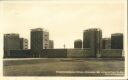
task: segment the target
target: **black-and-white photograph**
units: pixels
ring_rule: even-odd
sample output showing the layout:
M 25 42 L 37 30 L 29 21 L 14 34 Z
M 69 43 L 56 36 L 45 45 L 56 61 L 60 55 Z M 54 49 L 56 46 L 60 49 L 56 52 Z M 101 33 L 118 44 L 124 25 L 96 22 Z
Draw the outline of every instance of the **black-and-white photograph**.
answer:
M 23 77 L 27 76 L 29 77 L 33 76 L 40 77 L 125 77 L 125 60 L 126 62 L 125 39 L 126 36 L 125 31 L 125 14 L 126 16 L 125 7 L 125 0 L 95 0 L 79 0 L 81 1 L 75 0 L 62 0 L 58 1 L 54 0 L 26 0 L 28 1 L 22 0 L 18 1 L 12 0 L 13 1 L 5 0 L 0 1 L 0 6 L 1 4 L 0 10 L 2 15 L 1 17 L 2 21 L 0 29 L 0 33 L 2 33 L 3 41 L 1 44 L 3 43 L 3 55 L 1 54 L 3 61 L 2 60 L 3 68 L 3 73 L 2 73 L 4 77 L 13 77 L 17 76 L 18 77 L 22 76 Z

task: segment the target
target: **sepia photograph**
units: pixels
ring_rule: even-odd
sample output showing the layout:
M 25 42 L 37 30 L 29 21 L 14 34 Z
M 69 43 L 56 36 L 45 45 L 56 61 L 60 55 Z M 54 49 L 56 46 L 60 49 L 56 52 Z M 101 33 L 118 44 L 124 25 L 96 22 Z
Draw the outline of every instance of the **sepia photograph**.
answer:
M 3 77 L 62 77 L 85 77 L 83 78 L 90 77 L 114 77 L 118 77 L 122 78 L 126 77 L 127 55 L 127 38 L 126 11 L 126 4 L 127 0 L 68 0 L 26 0 L 11 0 L 13 1 L 6 0 L 2 0 L 0 3 L 0 11 L 1 17 L 0 22 L 0 35 L 2 35 L 1 41 L 2 47 L 2 54 L 0 54 L 2 58 L 2 73 Z

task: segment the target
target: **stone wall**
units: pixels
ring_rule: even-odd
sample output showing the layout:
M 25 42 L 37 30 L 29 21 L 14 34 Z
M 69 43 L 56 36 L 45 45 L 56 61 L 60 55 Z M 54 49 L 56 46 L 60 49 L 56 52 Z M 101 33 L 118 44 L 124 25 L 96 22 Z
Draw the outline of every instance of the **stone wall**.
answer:
M 122 49 L 102 49 L 101 52 L 101 57 L 104 58 L 121 58 L 122 56 Z
M 92 49 L 83 49 L 83 53 L 85 54 L 85 58 L 92 58 L 94 55 L 91 50 Z
M 8 54 L 8 58 L 28 58 L 32 57 L 31 52 L 30 50 L 9 50 Z
M 70 58 L 80 58 L 91 57 L 91 53 L 90 49 L 67 49 L 67 57 Z
M 41 57 L 54 58 L 67 58 L 67 49 L 43 49 L 42 52 Z
M 89 49 L 43 49 L 39 55 L 38 52 L 34 53 L 38 55 L 37 59 L 38 58 L 96 58 L 92 56 L 95 55 L 91 53 L 93 52 Z M 104 58 L 121 58 L 122 56 L 122 49 L 103 49 L 100 51 L 101 52 L 97 54 L 97 57 Z M 9 50 L 8 53 L 8 58 L 34 58 L 31 50 Z
M 85 56 L 84 51 L 81 49 L 67 49 L 67 57 L 70 58 L 84 58 Z

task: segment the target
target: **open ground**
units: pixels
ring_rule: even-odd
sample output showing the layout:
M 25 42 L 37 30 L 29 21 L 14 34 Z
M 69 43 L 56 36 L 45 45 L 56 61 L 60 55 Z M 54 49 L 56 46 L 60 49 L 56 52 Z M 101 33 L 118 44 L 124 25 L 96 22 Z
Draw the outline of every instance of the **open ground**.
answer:
M 124 60 L 120 59 L 99 59 L 91 58 L 87 59 L 83 58 L 35 58 L 37 59 L 31 58 L 22 58 L 18 59 L 4 59 L 3 62 L 3 75 L 6 76 L 123 76 L 124 74 Z

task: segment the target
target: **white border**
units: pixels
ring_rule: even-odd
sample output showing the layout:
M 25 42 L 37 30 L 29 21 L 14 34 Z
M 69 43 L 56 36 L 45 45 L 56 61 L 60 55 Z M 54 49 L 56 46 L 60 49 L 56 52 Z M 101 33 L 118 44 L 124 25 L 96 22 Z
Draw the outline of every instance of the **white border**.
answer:
M 88 80 L 86 79 L 93 80 L 102 80 L 106 79 L 104 80 L 108 79 L 110 80 L 111 78 L 111 80 L 115 79 L 113 80 L 118 79 L 116 80 L 121 79 L 128 79 L 127 75 L 128 73 L 127 67 L 128 65 L 128 56 L 127 52 L 128 50 L 128 46 L 127 48 L 128 43 L 127 40 L 128 42 L 128 37 L 127 32 L 128 34 L 127 29 L 128 29 L 127 26 L 127 0 L 105 0 L 107 1 L 99 0 L 91 0 L 87 2 L 86 0 L 59 0 L 61 1 L 56 0 L 52 0 L 46 1 L 48 0 L 44 0 L 41 2 L 52 3 L 121 3 L 125 4 L 124 14 L 125 14 L 124 29 L 125 29 L 124 32 L 125 36 L 124 37 L 124 44 L 125 58 L 126 58 L 125 63 L 125 77 L 44 77 L 46 76 L 38 77 L 34 76 L 36 77 L 2 77 L 4 76 L 2 75 L 0 73 L 0 75 L 2 79 L 0 80 L 24 80 L 28 79 L 35 80 L 35 79 L 40 80 L 44 79 L 47 80 L 52 80 L 50 79 L 55 80 L 68 80 L 66 79 L 71 80 L 80 80 L 78 79 L 82 80 L 86 80 L 84 79 Z M 0 59 L 0 63 L 2 63 L 1 68 L 0 66 L 0 70 L 2 71 L 3 74 L 3 65 L 2 59 Z M 23 1 L 30 3 L 30 1 L 31 0 L 25 1 L 26 0 L 22 0 L 18 1 L 20 3 L 25 2 Z M 16 0 L 11 1 L 7 0 L 3 1 L 5 0 L 1 1 L 0 2 L 15 2 Z M 32 0 L 31 1 L 32 2 L 34 1 L 35 3 L 39 1 L 42 1 L 40 0 L 36 0 L 38 1 Z M 0 37 L 3 37 L 2 35 L 4 34 L 0 34 Z M 0 38 L 2 39 L 4 38 Z

